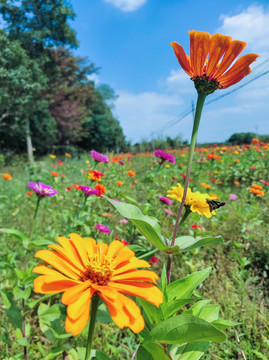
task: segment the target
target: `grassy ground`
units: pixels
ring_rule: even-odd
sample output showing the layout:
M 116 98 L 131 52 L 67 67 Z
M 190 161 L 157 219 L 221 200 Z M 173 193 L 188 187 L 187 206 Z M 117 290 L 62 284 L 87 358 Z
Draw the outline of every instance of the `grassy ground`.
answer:
M 268 166 L 268 148 L 252 146 L 251 148 L 217 148 L 203 149 L 196 153 L 191 176 L 193 181 L 190 185 L 193 190 L 217 194 L 226 205 L 218 210 L 216 215 L 209 219 L 192 213 L 181 232 L 186 235 L 223 235 L 224 245 L 203 248 L 182 254 L 174 258 L 172 266 L 172 278 L 176 279 L 198 270 L 211 266 L 212 270 L 209 277 L 198 290 L 204 297 L 221 306 L 221 317 L 241 323 L 236 327 L 226 331 L 229 339 L 224 343 L 212 345 L 203 359 L 269 359 L 268 319 L 269 257 L 268 236 L 269 232 Z M 34 255 L 37 249 L 45 249 L 47 244 L 54 242 L 57 236 L 67 236 L 71 231 L 108 242 L 116 237 L 127 240 L 131 244 L 138 244 L 147 247 L 148 243 L 129 221 L 125 226 L 119 221 L 123 219 L 104 198 L 90 197 L 87 201 L 87 205 L 83 208 L 83 194 L 71 185 L 76 184 L 94 186 L 86 173 L 92 168 L 102 171 L 105 175 L 102 181 L 107 190 L 105 195 L 129 202 L 137 202 L 144 213 L 159 219 L 163 234 L 167 237 L 171 235 L 179 205 L 175 200 L 170 207 L 159 202 L 158 196 L 166 196 L 166 191 L 179 182 L 183 184 L 181 173 L 185 171 L 187 155 L 185 150 L 175 150 L 176 165 L 158 164 L 151 153 L 132 156 L 123 155 L 124 166 L 116 162 L 95 165 L 89 155 L 84 154 L 80 159 L 61 157 L 54 159 L 47 157 L 37 160 L 34 167 L 28 166 L 26 161 L 17 161 L 1 170 L 1 174 L 9 173 L 13 176 L 11 180 L 0 179 L 0 228 L 13 228 L 29 235 L 36 205 L 36 196 L 25 194 L 30 190 L 27 186 L 28 181 L 40 181 L 57 189 L 58 195 L 52 198 L 43 199 L 40 204 L 33 240 L 33 245 L 27 252 L 17 237 L 5 234 L 1 236 L 1 260 L 0 268 L 1 290 L 10 295 L 16 307 L 22 308 L 22 298 L 14 290 L 19 283 L 19 289 L 32 282 L 31 270 L 38 262 Z M 56 339 L 41 328 L 37 307 L 27 308 L 27 330 L 31 334 L 28 346 L 29 359 L 43 359 L 42 348 L 47 353 L 53 349 L 55 359 L 66 359 L 70 346 L 79 348 L 85 346 L 86 330 L 76 338 L 65 338 L 64 331 L 59 330 L 61 337 Z M 100 313 L 95 335 L 94 347 L 105 352 L 113 359 L 130 359 L 140 341 L 128 329 L 120 330 Z M 21 335 L 14 327 L 15 320 L 7 316 L 5 298 L 0 317 L 1 336 L 0 359 L 23 359 Z M 152 267 L 159 275 L 166 260 L 165 255 L 156 252 L 159 262 Z M 98 234 L 94 227 L 95 223 L 102 223 L 112 230 L 110 234 Z M 263 186 L 264 195 L 258 196 L 248 191 L 252 183 Z M 42 302 L 50 307 L 60 303 L 60 296 L 55 294 Z M 58 326 L 63 327 L 65 307 L 56 305 L 60 313 Z M 38 300 L 40 295 L 32 293 L 25 301 Z M 164 211 L 165 206 L 175 214 L 169 216 Z M 235 201 L 230 200 L 231 192 L 239 197 Z M 136 172 L 134 178 L 127 174 L 130 169 Z M 200 224 L 203 231 L 190 226 Z M 58 172 L 58 177 L 51 176 L 51 171 Z M 57 349 L 66 350 L 57 356 Z M 115 181 L 122 181 L 122 186 L 117 185 Z M 58 164 L 57 160 L 62 160 L 64 165 Z

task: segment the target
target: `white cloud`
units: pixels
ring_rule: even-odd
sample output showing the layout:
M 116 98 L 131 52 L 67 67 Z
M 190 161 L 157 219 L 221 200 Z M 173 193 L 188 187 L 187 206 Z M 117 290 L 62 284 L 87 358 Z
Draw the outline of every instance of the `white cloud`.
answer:
M 159 81 L 159 86 L 163 87 L 164 85 L 167 92 L 171 93 L 186 94 L 192 93 L 194 89 L 194 85 L 193 81 L 191 81 L 189 76 L 180 68 L 176 70 L 172 69 L 169 74 L 168 77 Z
M 261 5 L 250 5 L 247 9 L 236 15 L 231 16 L 225 15 L 220 16 L 221 21 L 223 22 L 221 26 L 217 31 L 226 35 L 230 35 L 234 39 L 242 40 L 247 42 L 247 52 L 251 51 L 256 52 L 260 54 L 266 54 L 268 57 L 269 51 L 269 40 L 268 42 L 269 34 L 269 7 L 266 8 Z
M 147 92 L 136 94 L 125 92 L 117 91 L 119 98 L 116 100 L 114 113 L 119 118 L 121 125 L 128 140 L 135 142 L 139 141 L 144 138 L 149 140 L 153 132 L 156 138 L 156 131 L 168 122 L 176 118 L 176 114 L 182 113 L 182 99 L 177 95 L 170 95 L 153 92 Z M 176 130 L 172 129 L 172 132 L 173 137 L 177 136 L 178 134 L 173 133 Z
M 95 85 L 99 85 L 101 82 L 99 76 L 97 74 L 93 73 L 93 74 L 87 76 L 87 79 L 91 81 L 94 81 Z
M 104 1 L 113 5 L 121 10 L 125 12 L 129 12 L 137 10 L 140 7 L 145 4 L 147 0 L 104 0 Z

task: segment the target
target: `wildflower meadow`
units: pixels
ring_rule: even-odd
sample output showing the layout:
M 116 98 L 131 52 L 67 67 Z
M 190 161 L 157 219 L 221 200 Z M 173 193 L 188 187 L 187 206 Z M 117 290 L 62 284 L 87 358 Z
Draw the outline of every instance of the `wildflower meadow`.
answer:
M 1 335 L 0 358 L 4 360 L 22 359 L 105 360 L 130 360 L 269 359 L 268 319 L 269 259 L 268 234 L 269 207 L 268 186 L 269 144 L 254 136 L 249 143 L 198 145 L 197 138 L 200 123 L 203 119 L 203 106 L 213 92 L 224 92 L 250 74 L 252 65 L 259 55 L 253 52 L 240 56 L 247 43 L 222 34 L 191 30 L 189 34 L 190 44 L 190 56 L 177 41 L 171 43 L 178 63 L 192 82 L 196 101 L 193 124 L 190 124 L 191 137 L 187 143 L 160 149 L 152 142 L 145 151 L 135 151 L 130 145 L 128 151 L 119 151 L 119 136 L 113 144 L 108 142 L 114 131 L 120 133 L 116 120 L 111 118 L 103 93 L 94 90 L 86 79 L 86 70 L 78 74 L 77 62 L 61 48 L 44 58 L 46 63 L 52 56 L 56 62 L 67 56 L 81 81 L 67 113 L 72 113 L 78 105 L 78 93 L 85 100 L 73 120 L 82 118 L 90 96 L 95 96 L 95 105 L 88 114 L 88 119 L 72 127 L 63 125 L 66 114 L 59 119 L 58 144 L 66 137 L 72 139 L 77 135 L 81 146 L 52 146 L 39 136 L 44 147 L 34 159 L 29 119 L 24 124 L 28 156 L 11 154 L 4 150 L 0 157 L 2 167 L 0 172 L 1 298 Z M 95 147 L 87 147 L 87 132 L 97 136 L 93 127 L 101 124 L 102 113 L 107 122 Z M 57 102 L 65 88 L 66 102 L 72 97 L 64 84 L 58 88 Z M 52 115 L 60 111 L 55 99 L 50 109 Z M 101 151 L 101 140 L 107 141 L 107 151 Z M 4 16 L 17 9 L 7 7 L 3 11 Z M 27 96 L 31 96 L 34 87 L 29 87 Z M 41 100 L 33 97 L 41 109 Z M 88 95 L 83 94 L 82 87 L 87 88 Z M 17 48 L 23 59 L 25 53 Z M 71 39 L 72 32 L 65 31 Z M 38 88 L 40 96 L 45 94 Z

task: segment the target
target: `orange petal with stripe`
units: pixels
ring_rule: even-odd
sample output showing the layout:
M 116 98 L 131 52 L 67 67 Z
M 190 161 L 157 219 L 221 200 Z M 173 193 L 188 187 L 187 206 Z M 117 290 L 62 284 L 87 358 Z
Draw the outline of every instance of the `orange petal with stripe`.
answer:
M 190 63 L 190 59 L 186 54 L 182 46 L 176 42 L 171 42 L 170 44 L 173 48 L 176 56 L 179 63 L 183 69 L 188 75 L 192 77 L 193 76 L 193 72 L 192 72 Z
M 239 81 L 251 71 L 249 67 L 250 64 L 255 61 L 258 56 L 257 54 L 246 54 L 238 59 L 232 67 L 223 75 L 218 78 L 219 83 L 224 86 L 227 85 L 227 81 L 230 85 L 229 86 L 234 84 Z
M 211 37 L 209 52 L 209 54 L 208 63 L 206 69 L 206 74 L 209 78 L 213 72 L 216 70 L 218 64 L 223 55 L 227 50 L 231 41 L 232 41 L 231 37 L 222 35 L 217 33 Z
M 229 46 L 221 62 L 214 75 L 214 78 L 217 78 L 222 75 L 239 55 L 242 52 L 246 45 L 246 43 L 242 41 L 236 40 L 230 42 Z
M 204 67 L 209 50 L 210 46 L 210 41 L 211 37 L 209 33 L 191 30 L 190 32 L 189 30 L 190 40 L 190 59 L 194 77 L 201 77 L 203 74 Z

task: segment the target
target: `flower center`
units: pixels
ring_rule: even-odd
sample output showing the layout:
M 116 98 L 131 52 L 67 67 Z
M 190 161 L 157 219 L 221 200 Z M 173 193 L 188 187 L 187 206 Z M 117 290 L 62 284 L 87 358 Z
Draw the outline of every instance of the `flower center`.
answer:
M 89 279 L 94 283 L 100 285 L 106 285 L 108 281 L 109 281 L 113 271 L 114 267 L 113 263 L 113 259 L 109 258 L 108 258 L 104 255 L 100 260 L 100 256 L 95 254 L 91 259 L 91 261 L 85 272 L 83 274 L 81 278 L 82 281 L 85 281 Z

